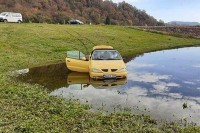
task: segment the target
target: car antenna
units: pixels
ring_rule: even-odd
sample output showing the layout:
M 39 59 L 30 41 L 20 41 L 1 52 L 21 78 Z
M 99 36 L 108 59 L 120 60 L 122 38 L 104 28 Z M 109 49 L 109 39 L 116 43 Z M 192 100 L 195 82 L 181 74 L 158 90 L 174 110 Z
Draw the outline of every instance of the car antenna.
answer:
M 78 38 L 77 40 L 81 43 L 86 50 L 86 51 L 88 55 L 89 51 L 86 45 L 82 40 Z M 85 38 L 89 41 L 94 45 L 96 44 L 94 43 L 90 40 L 88 38 L 84 37 Z M 68 34 L 74 37 L 77 37 L 75 36 L 69 32 L 67 31 Z M 74 32 L 80 36 L 82 36 L 80 34 L 74 31 L 72 32 Z
M 96 46 L 96 44 L 86 37 L 82 37 L 84 36 L 81 37 L 84 38 L 95 46 Z M 81 34 L 75 31 L 74 32 L 80 36 L 82 35 Z

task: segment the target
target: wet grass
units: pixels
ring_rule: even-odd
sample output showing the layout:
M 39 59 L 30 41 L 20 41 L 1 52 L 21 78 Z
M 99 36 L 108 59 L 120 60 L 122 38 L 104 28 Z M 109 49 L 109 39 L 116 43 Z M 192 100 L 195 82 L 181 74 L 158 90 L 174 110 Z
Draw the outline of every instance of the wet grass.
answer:
M 40 65 L 63 62 L 66 55 L 66 51 L 75 49 L 88 53 L 95 44 L 105 44 L 114 46 L 117 49 L 125 56 L 135 56 L 142 53 L 151 51 L 188 46 L 192 46 L 200 44 L 200 39 L 181 38 L 156 34 L 124 27 L 108 26 L 91 26 L 87 25 L 81 26 L 56 25 L 38 24 L 6 24 L 0 23 L 0 105 L 0 131 L 5 132 L 200 132 L 200 128 L 191 125 L 184 127 L 175 123 L 161 124 L 157 122 L 148 116 L 144 115 L 137 115 L 133 114 L 128 111 L 106 115 L 102 113 L 92 113 L 88 111 L 88 106 L 79 104 L 79 101 L 66 101 L 60 98 L 49 96 L 47 91 L 39 85 L 33 85 L 22 83 L 20 83 L 9 78 L 9 72 L 15 70 Z

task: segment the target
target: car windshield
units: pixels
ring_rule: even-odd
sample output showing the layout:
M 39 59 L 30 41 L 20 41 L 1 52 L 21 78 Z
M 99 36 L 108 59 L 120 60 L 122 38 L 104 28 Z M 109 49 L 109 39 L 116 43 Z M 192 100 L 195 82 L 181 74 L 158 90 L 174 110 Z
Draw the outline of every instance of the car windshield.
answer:
M 92 55 L 92 59 L 95 60 L 122 60 L 122 58 L 120 54 L 119 55 L 118 51 L 114 50 L 95 50 Z
M 2 16 L 5 16 L 7 14 L 5 13 L 1 13 Z

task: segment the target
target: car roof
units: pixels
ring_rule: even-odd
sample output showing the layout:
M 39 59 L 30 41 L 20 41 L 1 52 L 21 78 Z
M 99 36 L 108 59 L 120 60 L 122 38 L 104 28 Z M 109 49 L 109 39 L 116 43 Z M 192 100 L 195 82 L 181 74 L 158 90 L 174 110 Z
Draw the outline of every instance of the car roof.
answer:
M 75 21 L 82 22 L 82 21 L 75 19 L 70 20 L 68 21 Z
M 112 46 L 102 45 L 98 45 L 100 46 L 95 46 L 94 45 L 93 50 L 104 49 L 113 49 L 113 47 Z
M 3 13 L 7 13 L 16 14 L 20 14 L 22 13 L 14 12 L 1 12 L 1 15 Z

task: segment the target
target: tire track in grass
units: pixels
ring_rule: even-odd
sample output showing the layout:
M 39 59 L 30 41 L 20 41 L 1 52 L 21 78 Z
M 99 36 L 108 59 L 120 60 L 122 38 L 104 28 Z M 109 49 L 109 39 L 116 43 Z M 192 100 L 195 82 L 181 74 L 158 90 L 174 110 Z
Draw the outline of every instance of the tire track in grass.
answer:
M 87 46 L 86 47 L 87 43 L 86 45 L 83 40 L 85 40 L 94 46 L 97 45 L 89 39 L 90 38 L 84 37 L 79 33 L 75 31 L 72 31 L 78 35 L 78 37 L 75 35 L 74 35 L 71 33 L 67 31 L 66 32 L 71 36 L 77 38 L 77 39 L 82 45 L 85 49 L 88 55 L 90 51 L 89 50 Z M 80 39 L 79 36 L 82 38 L 84 39 Z

